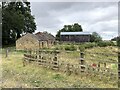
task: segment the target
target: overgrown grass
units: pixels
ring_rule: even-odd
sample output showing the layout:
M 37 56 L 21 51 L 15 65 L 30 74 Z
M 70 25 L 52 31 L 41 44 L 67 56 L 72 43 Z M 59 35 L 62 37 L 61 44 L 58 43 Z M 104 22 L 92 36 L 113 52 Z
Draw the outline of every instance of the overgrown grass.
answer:
M 73 74 L 69 76 L 66 74 L 62 72 L 59 72 L 55 71 L 45 68 L 42 67 L 34 63 L 27 64 L 24 68 L 22 63 L 23 59 L 23 52 L 18 52 L 14 51 L 10 53 L 6 59 L 4 54 L 3 52 L 2 59 L 2 67 L 3 69 L 2 74 L 3 84 L 2 82 L 2 87 L 29 87 L 34 88 L 32 87 L 49 88 L 95 88 L 112 88 L 117 87 L 117 84 L 109 83 L 107 82 L 106 84 L 106 80 L 100 81 L 97 80 L 97 78 L 93 79 L 92 79 L 89 77 L 87 77 L 83 74 L 79 75 L 75 75 Z M 86 50 L 88 51 L 95 52 L 100 51 L 104 52 L 105 50 L 109 51 L 109 53 L 112 53 L 111 50 L 115 51 L 117 50 L 114 46 L 110 51 L 110 47 L 106 48 L 108 49 L 102 48 L 101 49 L 96 47 L 97 48 L 91 49 Z M 70 52 L 66 53 L 71 56 L 65 58 L 68 58 L 68 59 L 72 57 L 74 58 L 80 55 L 74 51 L 73 53 L 68 53 Z M 68 60 L 64 59 L 67 63 L 68 61 L 74 63 L 75 60 L 72 59 Z M 116 69 L 116 66 L 114 66 L 112 67 Z M 64 53 L 63 55 L 65 55 Z M 62 57 L 64 58 L 66 57 Z

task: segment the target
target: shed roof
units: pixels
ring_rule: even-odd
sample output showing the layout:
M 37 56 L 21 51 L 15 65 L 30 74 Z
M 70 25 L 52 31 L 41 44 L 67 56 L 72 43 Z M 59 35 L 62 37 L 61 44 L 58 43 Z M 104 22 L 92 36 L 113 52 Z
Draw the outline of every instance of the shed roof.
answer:
M 61 32 L 60 35 L 90 35 L 92 33 L 86 32 Z

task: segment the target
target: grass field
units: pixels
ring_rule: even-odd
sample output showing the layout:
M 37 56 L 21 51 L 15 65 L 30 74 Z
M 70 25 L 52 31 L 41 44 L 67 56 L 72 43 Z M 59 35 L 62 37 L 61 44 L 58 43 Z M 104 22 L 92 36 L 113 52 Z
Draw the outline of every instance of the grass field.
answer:
M 23 66 L 23 52 L 16 52 L 14 51 L 8 54 L 10 55 L 6 58 L 4 52 L 2 55 L 2 87 L 31 87 L 50 88 L 89 88 L 113 88 L 117 87 L 117 83 L 113 83 L 112 81 L 110 82 L 105 81 L 107 80 L 99 81 L 95 79 L 93 79 L 90 77 L 86 77 L 83 75 L 75 75 L 73 74 L 69 76 L 66 74 L 62 72 L 59 72 L 48 69 L 42 67 L 37 65 L 34 63 L 29 64 L 24 67 Z M 102 52 L 106 52 L 113 53 L 113 51 L 117 51 L 117 47 L 111 47 L 99 48 L 95 47 L 97 48 L 89 49 L 86 51 L 98 52 L 100 50 Z M 117 66 L 114 66 L 114 69 L 117 70 Z M 76 55 L 75 52 L 74 54 Z M 66 61 L 68 61 L 67 59 Z M 117 57 L 116 58 L 117 60 Z

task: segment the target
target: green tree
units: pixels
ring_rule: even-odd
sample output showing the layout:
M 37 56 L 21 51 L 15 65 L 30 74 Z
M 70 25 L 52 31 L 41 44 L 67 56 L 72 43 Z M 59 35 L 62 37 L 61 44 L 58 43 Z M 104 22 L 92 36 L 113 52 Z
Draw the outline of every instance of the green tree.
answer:
M 72 25 L 68 25 L 68 31 L 72 32 L 73 30 Z
M 56 36 L 56 40 L 60 40 L 60 33 L 63 32 L 82 32 L 83 30 L 81 26 L 82 25 L 77 24 L 79 23 L 75 23 L 72 25 L 64 25 L 64 27 L 62 29 L 57 32 Z
M 77 23 L 76 22 L 73 26 L 73 31 L 76 31 L 74 32 L 79 31 L 83 31 L 81 25 L 80 25 Z
M 90 39 L 91 42 L 98 42 L 102 41 L 102 37 L 96 32 L 93 32 Z
M 116 41 L 117 42 L 117 46 L 120 47 L 120 36 L 119 36 L 112 38 L 111 41 Z
M 2 2 L 2 44 L 5 45 L 14 44 L 16 40 L 22 36 L 24 34 L 22 33 L 27 33 L 27 32 L 31 33 L 35 31 L 36 29 L 36 25 L 34 21 L 34 17 L 31 14 L 30 6 L 30 2 Z

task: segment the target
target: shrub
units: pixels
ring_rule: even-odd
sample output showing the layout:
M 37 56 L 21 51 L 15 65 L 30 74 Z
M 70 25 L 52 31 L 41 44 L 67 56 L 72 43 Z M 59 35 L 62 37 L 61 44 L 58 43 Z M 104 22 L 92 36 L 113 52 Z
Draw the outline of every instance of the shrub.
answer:
M 97 46 L 96 43 L 87 43 L 84 45 L 86 50 L 88 48 L 92 48 L 96 46 Z
M 101 47 L 111 46 L 115 46 L 115 44 L 111 41 L 100 41 L 102 42 L 98 42 L 97 45 Z
M 86 43 L 79 45 L 79 49 L 82 51 L 85 49 L 96 47 L 98 45 L 95 43 Z
M 71 45 L 67 46 L 69 45 L 65 46 L 65 50 L 74 51 L 78 49 L 73 45 Z

